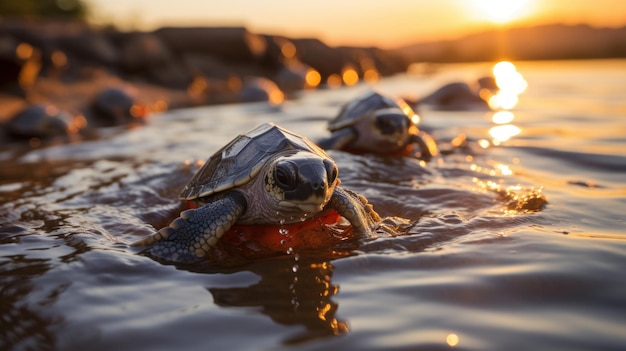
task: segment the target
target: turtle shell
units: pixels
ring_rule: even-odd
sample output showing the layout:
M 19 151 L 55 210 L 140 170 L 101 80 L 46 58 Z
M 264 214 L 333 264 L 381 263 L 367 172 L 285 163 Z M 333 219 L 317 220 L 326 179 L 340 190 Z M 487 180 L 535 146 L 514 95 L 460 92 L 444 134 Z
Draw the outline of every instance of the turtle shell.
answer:
M 375 91 L 373 91 L 343 106 L 338 115 L 335 119 L 330 121 L 327 128 L 332 132 L 354 125 L 361 121 L 369 112 L 384 108 L 404 108 L 398 102 L 391 98 L 383 95 Z
M 304 150 L 325 157 L 329 158 L 325 151 L 306 138 L 271 123 L 266 123 L 260 125 L 244 134 L 238 136 L 208 159 L 204 165 L 194 176 L 184 188 L 179 197 L 183 200 L 191 200 L 228 190 L 247 183 L 258 174 L 265 163 L 279 153 L 291 150 L 297 151 Z

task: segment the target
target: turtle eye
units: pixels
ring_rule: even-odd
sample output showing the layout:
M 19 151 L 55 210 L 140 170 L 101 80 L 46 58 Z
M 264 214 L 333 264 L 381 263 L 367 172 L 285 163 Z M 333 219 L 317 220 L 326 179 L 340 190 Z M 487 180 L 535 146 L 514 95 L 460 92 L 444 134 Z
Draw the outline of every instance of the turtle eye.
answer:
M 389 118 L 386 117 L 388 116 L 383 115 L 381 116 L 377 116 L 376 120 L 376 124 L 377 128 L 385 134 L 389 134 L 389 131 L 392 127 Z
M 327 183 L 329 186 L 333 184 L 337 178 L 338 172 L 337 166 L 331 161 L 327 159 L 326 158 L 323 162 L 327 171 Z
M 292 190 L 296 188 L 297 182 L 297 173 L 294 165 L 289 162 L 282 162 L 277 164 L 275 169 L 274 176 L 275 181 L 279 187 L 285 190 Z

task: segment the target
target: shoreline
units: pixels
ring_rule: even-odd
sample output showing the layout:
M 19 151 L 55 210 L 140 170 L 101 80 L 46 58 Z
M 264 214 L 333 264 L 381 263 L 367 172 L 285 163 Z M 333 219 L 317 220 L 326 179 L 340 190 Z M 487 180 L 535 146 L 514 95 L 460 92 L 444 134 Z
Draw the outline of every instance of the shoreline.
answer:
M 81 112 L 92 102 L 97 92 L 110 87 L 122 88 L 152 111 L 160 112 L 165 109 L 251 101 L 279 101 L 300 90 L 328 86 L 352 85 L 361 80 L 372 80 L 406 71 L 409 64 L 390 51 L 369 47 L 330 47 L 316 39 L 296 39 L 279 36 L 252 33 L 243 27 L 166 27 L 150 32 L 124 32 L 111 28 L 97 28 L 79 21 L 1 19 L 0 24 L 0 111 L 0 121 L 6 121 L 24 106 L 36 103 L 50 103 L 68 111 Z

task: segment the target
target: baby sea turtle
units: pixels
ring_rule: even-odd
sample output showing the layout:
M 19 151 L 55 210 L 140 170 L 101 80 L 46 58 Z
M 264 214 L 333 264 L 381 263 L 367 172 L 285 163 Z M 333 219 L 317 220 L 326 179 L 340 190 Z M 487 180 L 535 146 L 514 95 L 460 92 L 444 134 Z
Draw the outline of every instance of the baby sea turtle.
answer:
M 338 149 L 359 152 L 383 154 L 403 153 L 409 147 L 415 143 L 419 146 L 419 158 L 428 159 L 438 154 L 436 143 L 427 133 L 420 131 L 416 125 L 419 121 L 419 116 L 401 99 L 395 100 L 372 90 L 359 98 L 343 106 L 337 117 L 329 122 L 328 129 L 332 133 L 330 137 L 319 142 L 320 146 L 326 149 Z
M 356 235 L 368 235 L 380 217 L 363 196 L 339 186 L 338 171 L 336 164 L 325 152 L 308 139 L 271 123 L 265 123 L 237 137 L 213 155 L 207 161 L 180 193 L 180 199 L 196 202 L 198 208 L 186 210 L 168 226 L 147 238 L 136 242 L 134 246 L 151 246 L 150 253 L 154 256 L 171 261 L 193 261 L 208 254 L 211 249 L 234 224 L 270 224 L 279 225 L 295 223 L 327 210 L 334 210 L 350 222 Z
M 60 137 L 65 137 L 78 131 L 84 124 L 84 120 L 82 116 L 73 116 L 67 112 L 61 110 L 53 104 L 33 104 L 26 107 L 14 116 L 8 123 L 7 130 L 10 135 L 17 138 L 43 138 L 41 139 Z M 83 123 L 77 123 L 80 118 Z
M 91 106 L 90 114 L 94 123 L 99 126 L 113 126 L 138 123 L 144 122 L 147 118 L 147 107 L 143 104 L 139 103 L 137 99 L 132 92 L 126 89 L 117 87 L 109 87 L 103 89 L 95 96 Z

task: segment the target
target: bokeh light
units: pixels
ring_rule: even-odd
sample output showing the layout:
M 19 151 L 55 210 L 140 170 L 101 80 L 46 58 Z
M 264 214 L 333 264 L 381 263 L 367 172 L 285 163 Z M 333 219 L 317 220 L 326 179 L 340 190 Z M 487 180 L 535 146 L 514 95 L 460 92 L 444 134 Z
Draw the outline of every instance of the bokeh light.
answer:
M 371 84 L 375 83 L 380 79 L 380 75 L 378 71 L 374 68 L 370 68 L 365 71 L 363 76 L 363 80 Z
M 343 70 L 342 75 L 342 80 L 344 84 L 348 86 L 352 86 L 358 83 L 359 79 L 358 73 L 357 73 L 355 69 L 351 67 L 348 67 Z
M 314 88 L 318 86 L 321 82 L 321 76 L 317 70 L 310 68 L 306 72 L 305 76 L 306 86 L 310 88 Z
M 327 79 L 326 83 L 329 88 L 337 88 L 341 86 L 342 84 L 342 78 L 340 75 L 336 74 L 331 74 Z

